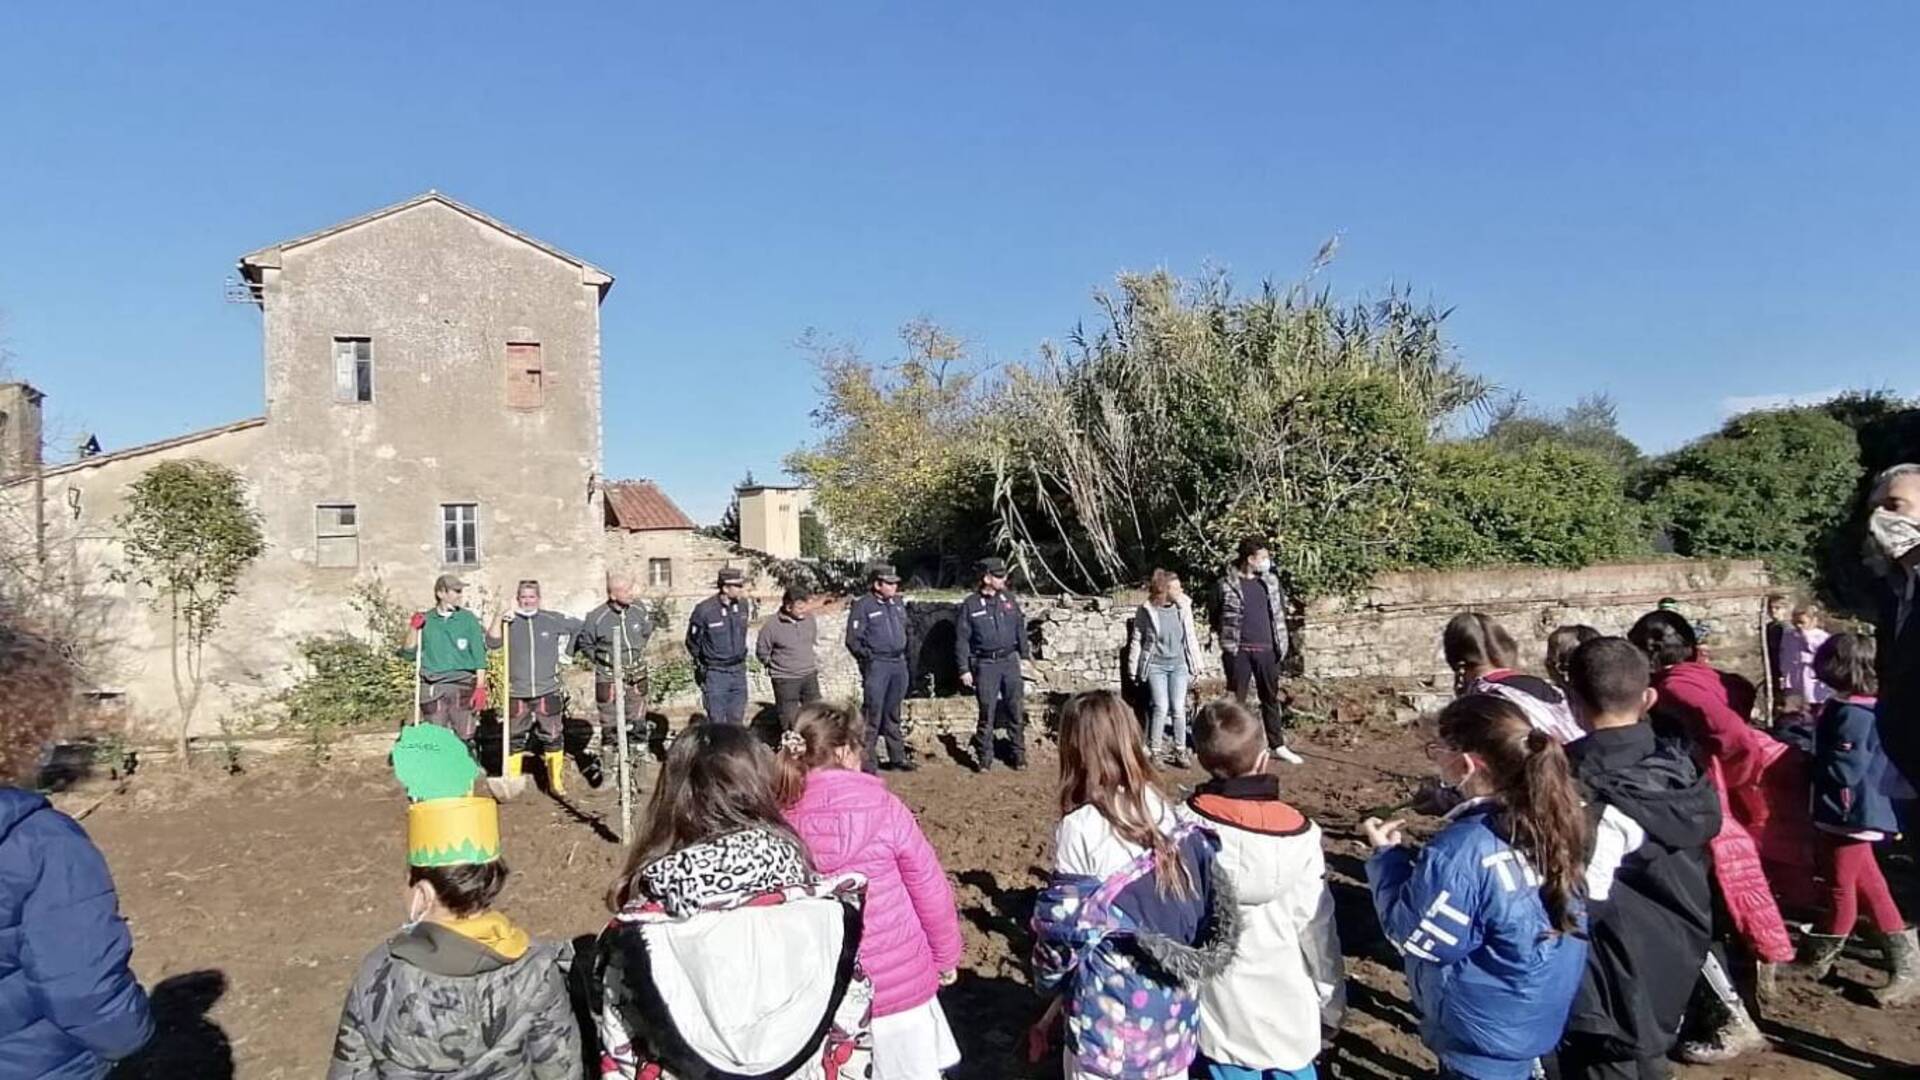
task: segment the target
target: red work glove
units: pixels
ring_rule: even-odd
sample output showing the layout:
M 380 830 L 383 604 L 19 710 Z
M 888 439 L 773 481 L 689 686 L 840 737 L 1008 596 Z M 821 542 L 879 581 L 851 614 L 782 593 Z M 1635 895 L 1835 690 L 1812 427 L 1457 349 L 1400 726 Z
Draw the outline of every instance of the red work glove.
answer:
M 426 624 L 426 617 L 424 612 L 416 612 L 411 616 L 410 623 L 410 628 L 415 631 L 419 631 L 423 629 Z
M 470 706 L 473 711 L 478 712 L 484 711 L 487 707 L 488 699 L 487 687 L 484 683 L 476 684 L 472 694 Z

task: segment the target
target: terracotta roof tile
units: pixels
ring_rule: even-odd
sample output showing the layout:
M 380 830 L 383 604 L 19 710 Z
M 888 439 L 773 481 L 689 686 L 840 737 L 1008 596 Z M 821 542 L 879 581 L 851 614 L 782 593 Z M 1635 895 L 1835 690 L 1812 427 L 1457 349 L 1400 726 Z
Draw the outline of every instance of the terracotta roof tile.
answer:
M 604 486 L 605 523 L 608 527 L 634 531 L 665 530 L 692 530 L 697 526 L 650 480 L 610 482 Z

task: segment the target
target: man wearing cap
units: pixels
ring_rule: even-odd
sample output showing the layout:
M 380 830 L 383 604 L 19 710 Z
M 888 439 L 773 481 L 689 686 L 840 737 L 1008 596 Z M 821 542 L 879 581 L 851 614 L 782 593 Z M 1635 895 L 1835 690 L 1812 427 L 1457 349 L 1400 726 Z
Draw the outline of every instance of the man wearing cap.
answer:
M 435 608 L 413 616 L 414 646 L 400 650 L 404 659 L 417 660 L 419 673 L 418 694 L 422 718 L 447 728 L 472 746 L 476 710 L 484 707 L 486 680 L 485 631 L 477 615 L 461 606 L 465 583 L 454 575 L 441 575 L 434 584 Z
M 562 660 L 574 651 L 574 640 L 583 628 L 580 620 L 542 608 L 540 582 L 529 579 L 518 583 L 514 609 L 502 616 L 498 633 L 487 636 L 489 650 L 505 650 L 508 659 L 507 688 L 510 752 L 516 755 L 524 749 L 542 755 L 551 792 L 564 792 L 563 731 L 567 704 L 561 681 Z M 576 757 L 583 755 L 592 729 L 565 733 Z
M 620 700 L 623 696 L 631 752 L 646 753 L 646 734 L 639 725 L 646 712 L 648 683 L 645 653 L 654 626 L 645 606 L 634 602 L 632 577 L 621 571 L 607 574 L 607 601 L 587 614 L 575 643 L 577 651 L 588 656 L 594 668 L 596 705 L 601 731 L 601 746 L 603 753 L 617 747 Z M 598 756 L 583 753 L 579 758 L 581 771 L 591 787 L 599 787 L 605 778 Z M 624 695 L 616 693 L 616 682 L 624 683 Z
M 726 567 L 717 574 L 718 592 L 697 604 L 690 617 L 686 643 L 702 693 L 705 715 L 710 722 L 744 724 L 748 697 L 746 666 L 749 648 L 750 605 L 745 598 L 746 576 L 740 568 Z
M 994 761 L 994 728 L 997 712 L 1004 711 L 1011 745 L 1010 761 L 1014 769 L 1025 768 L 1024 733 L 1024 693 L 1020 662 L 1031 656 L 1024 615 L 1007 588 L 1007 566 L 1003 560 L 990 556 L 975 565 L 979 588 L 962 601 L 956 615 L 956 661 L 962 683 L 974 690 L 978 706 L 974 767 L 978 773 L 990 770 Z
M 900 578 L 892 564 L 876 564 L 870 568 L 870 592 L 855 601 L 849 612 L 845 641 L 862 675 L 864 738 L 863 769 L 870 773 L 878 769 L 876 754 L 879 741 L 884 737 L 888 752 L 888 769 L 912 772 L 916 767 L 908 756 L 901 729 L 901 709 L 909 679 L 907 618 L 904 603 L 899 595 Z
M 812 591 L 799 584 L 787 586 L 779 612 L 759 630 L 754 653 L 770 678 L 783 731 L 791 728 L 802 705 L 821 700 L 816 646 L 818 633 L 816 620 L 811 611 Z

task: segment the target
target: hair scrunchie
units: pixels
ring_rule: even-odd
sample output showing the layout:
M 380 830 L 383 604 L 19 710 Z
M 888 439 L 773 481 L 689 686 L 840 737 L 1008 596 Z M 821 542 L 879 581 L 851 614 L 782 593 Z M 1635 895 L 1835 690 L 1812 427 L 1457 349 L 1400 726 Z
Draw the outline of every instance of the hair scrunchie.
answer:
M 808 749 L 805 738 L 798 731 L 789 729 L 783 733 L 780 740 L 780 751 L 798 757 L 806 754 Z

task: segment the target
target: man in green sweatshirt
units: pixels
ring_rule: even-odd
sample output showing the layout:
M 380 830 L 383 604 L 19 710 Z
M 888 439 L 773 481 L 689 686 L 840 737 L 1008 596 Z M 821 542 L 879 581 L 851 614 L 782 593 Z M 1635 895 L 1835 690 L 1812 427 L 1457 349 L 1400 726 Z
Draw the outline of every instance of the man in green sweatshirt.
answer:
M 413 616 L 414 646 L 401 650 L 403 658 L 414 661 L 418 649 L 419 667 L 419 696 L 422 718 L 448 728 L 472 746 L 476 709 L 484 707 L 486 688 L 486 633 L 477 615 L 461 606 L 465 583 L 453 575 L 440 575 L 435 584 L 435 608 Z

